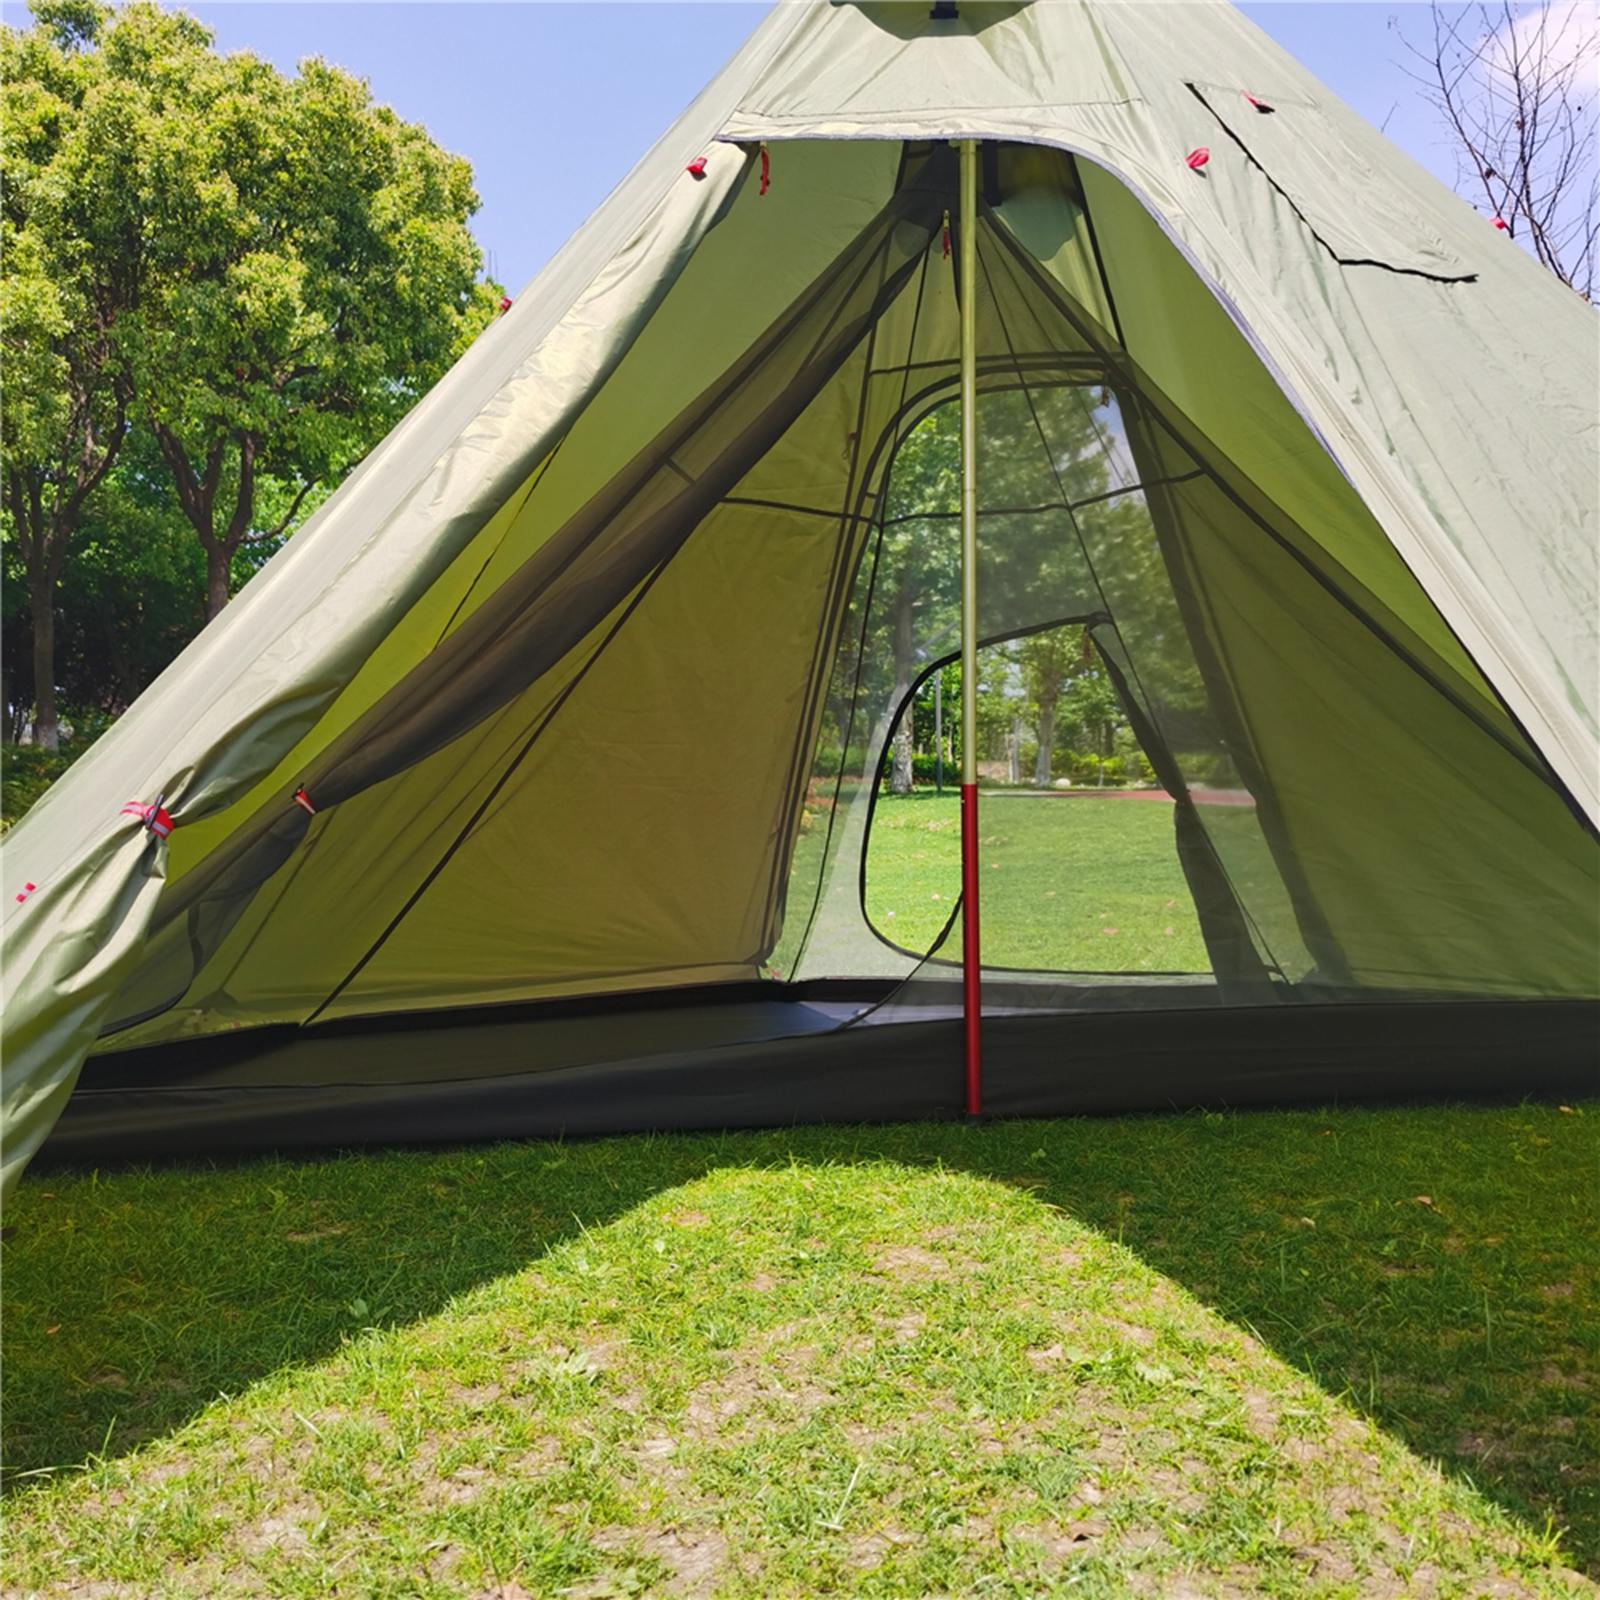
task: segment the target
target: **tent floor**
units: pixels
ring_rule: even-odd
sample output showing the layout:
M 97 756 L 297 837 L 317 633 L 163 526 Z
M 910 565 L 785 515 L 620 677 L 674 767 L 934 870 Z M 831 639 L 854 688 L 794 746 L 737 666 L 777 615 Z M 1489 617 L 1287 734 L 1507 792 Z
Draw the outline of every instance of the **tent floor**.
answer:
M 960 1114 L 963 1072 L 960 1014 L 940 1004 L 865 1013 L 882 994 L 860 984 L 735 984 L 670 996 L 628 996 L 236 1032 L 92 1057 L 41 1156 L 49 1162 L 99 1162 L 257 1151 L 950 1117 Z M 1219 1007 L 1208 987 L 1143 985 L 1125 995 L 1125 1009 L 1097 1009 L 1041 1012 L 1005 1005 L 984 1020 L 985 1112 L 999 1116 L 1038 1116 L 1352 1100 L 1574 1095 L 1600 1090 L 1600 1004 L 1580 1001 L 1410 1000 Z

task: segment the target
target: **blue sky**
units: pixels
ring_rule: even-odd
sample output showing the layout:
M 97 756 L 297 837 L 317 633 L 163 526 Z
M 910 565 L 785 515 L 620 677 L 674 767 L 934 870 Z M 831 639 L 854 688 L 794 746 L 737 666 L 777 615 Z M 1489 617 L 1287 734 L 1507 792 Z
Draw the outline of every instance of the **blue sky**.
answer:
M 370 81 L 376 95 L 473 163 L 483 204 L 474 226 L 496 276 L 515 291 L 526 283 L 701 87 L 728 59 L 768 8 L 762 3 L 649 3 L 343 3 L 230 0 L 186 6 L 213 29 L 223 49 L 251 49 L 290 71 L 303 56 L 320 54 Z M 1454 165 L 1442 135 L 1400 66 L 1405 54 L 1394 25 L 1419 40 L 1428 28 L 1428 7 L 1417 0 L 1268 0 L 1242 8 L 1345 100 L 1448 182 Z

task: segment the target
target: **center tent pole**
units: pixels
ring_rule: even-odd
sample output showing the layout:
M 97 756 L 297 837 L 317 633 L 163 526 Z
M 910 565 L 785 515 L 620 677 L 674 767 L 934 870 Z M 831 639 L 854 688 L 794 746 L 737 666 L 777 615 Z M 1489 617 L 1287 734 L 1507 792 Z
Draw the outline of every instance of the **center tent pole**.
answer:
M 959 244 L 961 516 L 961 605 L 960 628 L 961 692 L 961 820 L 963 1009 L 965 1030 L 965 1110 L 970 1117 L 979 1116 L 982 1104 L 976 697 L 978 620 L 977 611 L 976 238 L 978 151 L 974 139 L 959 142 Z

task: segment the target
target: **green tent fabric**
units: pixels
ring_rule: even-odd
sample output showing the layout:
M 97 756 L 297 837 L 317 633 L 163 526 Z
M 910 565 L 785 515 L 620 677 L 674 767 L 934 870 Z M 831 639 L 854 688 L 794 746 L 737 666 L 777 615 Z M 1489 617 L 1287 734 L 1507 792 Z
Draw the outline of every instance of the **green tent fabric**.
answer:
M 1596 318 L 1586 305 L 1379 137 L 1227 5 L 963 0 L 953 21 L 917 5 L 810 1 L 777 6 L 743 50 L 459 364 L 5 843 L 4 1172 L 9 1187 L 64 1114 L 54 1147 L 94 1153 L 926 1112 L 950 1096 L 919 1064 L 947 1056 L 956 924 L 908 949 L 871 927 L 860 886 L 877 770 L 907 695 L 905 648 L 932 662 L 952 653 L 950 506 L 905 500 L 902 451 L 955 400 L 958 297 L 975 295 L 980 345 L 981 632 L 994 641 L 1068 625 L 1087 628 L 1174 806 L 1177 845 L 1211 968 L 1170 982 L 1054 972 L 991 984 L 997 1037 L 1019 1077 L 1001 1109 L 1064 1109 L 1241 1094 L 1221 1055 L 1272 1056 L 1260 1092 L 1337 1090 L 1381 1036 L 1391 1084 L 1533 1086 L 1543 1064 L 1581 1071 L 1597 980 Z M 957 139 L 983 143 L 977 282 L 961 286 L 947 244 Z M 891 661 L 890 562 L 917 594 Z M 867 752 L 854 783 L 820 746 L 825 729 Z M 1171 1042 L 1197 1026 L 1225 1031 L 1195 1060 Z M 1161 1058 L 1144 1093 L 1107 1063 Z M 170 838 L 123 807 L 162 804 Z

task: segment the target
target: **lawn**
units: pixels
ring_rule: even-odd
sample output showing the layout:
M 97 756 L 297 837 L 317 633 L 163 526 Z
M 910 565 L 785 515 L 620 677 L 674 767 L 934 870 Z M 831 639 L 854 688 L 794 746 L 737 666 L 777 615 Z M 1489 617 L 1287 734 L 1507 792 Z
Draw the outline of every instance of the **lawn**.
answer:
M 607 1140 L 112 1174 L 36 1173 L 9 1209 L 4 1268 L 7 1594 L 601 1596 L 630 1594 L 1531 1595 L 1594 1593 L 1564 1567 L 1600 1568 L 1600 1249 L 1592 1223 L 1599 1105 L 1262 1113 Z
M 986 966 L 1054 971 L 1205 972 L 1210 970 L 1190 894 L 1176 853 L 1171 803 L 1112 790 L 1104 792 L 984 792 L 979 799 L 983 953 Z M 920 954 L 931 947 L 948 919 L 960 886 L 959 797 L 921 789 L 909 798 L 878 797 L 869 835 L 865 878 L 867 914 L 880 935 Z

